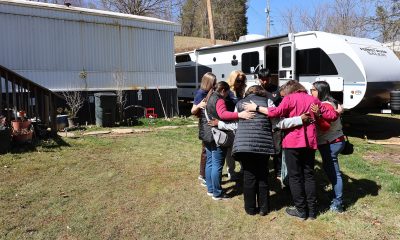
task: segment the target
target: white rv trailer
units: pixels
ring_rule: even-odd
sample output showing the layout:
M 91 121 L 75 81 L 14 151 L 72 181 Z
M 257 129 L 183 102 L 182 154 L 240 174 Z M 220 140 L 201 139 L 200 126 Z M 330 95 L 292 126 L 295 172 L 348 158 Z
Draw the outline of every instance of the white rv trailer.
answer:
M 299 80 L 308 90 L 314 81 L 323 80 L 329 83 L 334 96 L 344 104 L 345 109 L 366 109 L 371 110 L 386 107 L 389 100 L 390 91 L 400 88 L 400 61 L 392 51 L 379 42 L 369 39 L 353 37 L 315 31 L 311 31 L 268 38 L 262 38 L 257 40 L 238 42 L 227 45 L 201 48 L 191 52 L 175 54 L 178 97 L 183 98 L 192 98 L 201 81 L 201 76 L 206 72 L 211 71 L 217 76 L 218 80 L 227 80 L 231 71 L 236 70 L 242 70 L 247 76 L 247 86 L 258 84 L 257 73 L 260 68 L 269 68 L 272 73 L 272 81 L 280 85 L 291 79 Z

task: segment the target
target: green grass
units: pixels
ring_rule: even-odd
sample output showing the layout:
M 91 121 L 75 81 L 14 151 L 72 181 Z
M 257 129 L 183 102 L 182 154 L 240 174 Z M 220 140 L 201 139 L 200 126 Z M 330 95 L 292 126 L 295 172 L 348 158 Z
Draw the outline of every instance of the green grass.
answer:
M 197 128 L 181 128 L 117 136 L 82 137 L 57 141 L 44 141 L 31 148 L 0 156 L 0 239 L 206 239 L 269 239 L 398 239 L 400 231 L 400 170 L 397 164 L 388 159 L 378 157 L 379 161 L 364 160 L 365 155 L 386 156 L 387 149 L 378 145 L 369 144 L 358 138 L 349 138 L 355 145 L 355 154 L 348 156 L 339 156 L 345 184 L 345 200 L 347 211 L 341 215 L 325 212 L 329 202 L 326 177 L 321 170 L 319 156 L 316 169 L 318 184 L 319 205 L 322 211 L 317 220 L 301 222 L 286 216 L 283 208 L 291 202 L 290 193 L 279 189 L 276 183 L 271 181 L 271 189 L 277 193 L 271 196 L 272 212 L 265 217 L 249 216 L 244 213 L 242 195 L 234 196 L 230 201 L 218 202 L 211 200 L 197 180 L 200 149 L 200 143 L 197 137 Z M 224 188 L 233 187 L 234 183 L 224 183 Z

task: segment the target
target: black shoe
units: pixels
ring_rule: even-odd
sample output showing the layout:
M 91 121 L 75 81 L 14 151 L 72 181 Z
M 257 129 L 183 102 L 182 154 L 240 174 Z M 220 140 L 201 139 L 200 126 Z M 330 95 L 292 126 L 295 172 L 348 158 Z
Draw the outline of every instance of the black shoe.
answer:
M 260 216 L 264 216 L 268 215 L 268 212 L 266 211 L 260 211 L 259 214 Z
M 299 218 L 302 220 L 305 220 L 306 218 L 306 214 L 305 212 L 303 213 L 299 211 L 298 211 L 296 207 L 290 207 L 286 208 L 286 213 L 291 216 Z
M 316 214 L 312 212 L 309 212 L 308 217 L 307 219 L 310 220 L 315 220 L 316 218 Z
M 254 215 L 258 213 L 256 212 L 258 211 L 254 210 L 245 209 L 245 212 L 249 215 Z

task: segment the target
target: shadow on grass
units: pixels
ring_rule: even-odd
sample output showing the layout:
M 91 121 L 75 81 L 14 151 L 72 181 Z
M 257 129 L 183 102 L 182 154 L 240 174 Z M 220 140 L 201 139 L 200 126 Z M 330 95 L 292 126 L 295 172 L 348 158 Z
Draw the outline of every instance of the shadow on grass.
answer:
M 369 139 L 378 140 L 382 140 L 400 136 L 400 119 L 394 118 L 387 116 L 363 115 L 349 114 L 347 115 L 343 115 L 343 128 L 345 133 L 349 136 L 363 138 L 366 136 Z
M 367 196 L 378 196 L 379 191 L 382 187 L 376 183 L 377 182 L 367 179 L 356 179 L 349 176 L 341 172 L 342 176 L 343 184 L 343 199 L 344 209 L 348 208 L 354 205 L 358 200 L 363 198 Z M 330 183 L 325 173 L 322 168 L 322 164 L 320 162 L 316 162 L 316 167 L 315 173 L 317 185 L 317 191 L 318 203 L 320 212 L 324 212 L 329 210 L 330 205 L 334 195 L 333 189 L 325 190 Z
M 345 209 L 354 205 L 358 200 L 368 196 L 377 196 L 381 187 L 374 181 L 367 179 L 358 179 L 352 178 L 342 172 L 343 186 L 343 200 Z M 269 178 L 269 185 L 270 191 L 276 192 L 270 196 L 270 211 L 278 211 L 285 207 L 292 206 L 293 204 L 289 186 L 282 188 L 280 182 L 276 180 L 275 175 L 270 171 Z M 328 185 L 330 184 L 322 167 L 321 163 L 317 162 L 315 171 L 318 205 L 319 212 L 325 212 L 329 209 L 333 196 L 333 192 L 325 190 Z M 235 181 L 235 184 L 225 188 L 228 196 L 231 197 L 237 196 L 243 194 L 243 179 Z M 225 184 L 229 181 L 222 181 L 222 184 Z
M 17 154 L 29 152 L 34 152 L 38 151 L 38 147 L 42 151 L 48 152 L 57 150 L 58 149 L 62 147 L 70 147 L 70 145 L 66 142 L 60 137 L 60 136 L 56 135 L 55 136 L 47 137 L 43 139 L 35 139 L 30 143 L 14 143 L 11 148 L 10 153 L 15 154 Z

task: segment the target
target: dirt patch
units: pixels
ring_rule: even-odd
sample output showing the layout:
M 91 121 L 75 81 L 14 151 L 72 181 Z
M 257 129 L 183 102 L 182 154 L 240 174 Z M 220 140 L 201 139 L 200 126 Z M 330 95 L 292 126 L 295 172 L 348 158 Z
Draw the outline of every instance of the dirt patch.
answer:
M 398 145 L 385 145 L 384 148 L 385 148 L 384 152 L 378 152 L 380 153 L 374 152 L 368 152 L 364 155 L 362 156 L 367 160 L 369 160 L 373 162 L 382 161 L 382 160 L 397 164 L 400 164 L 400 146 Z

